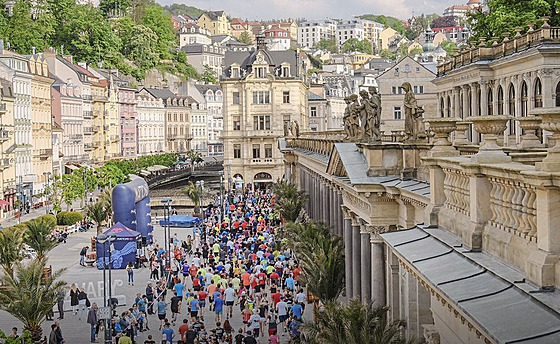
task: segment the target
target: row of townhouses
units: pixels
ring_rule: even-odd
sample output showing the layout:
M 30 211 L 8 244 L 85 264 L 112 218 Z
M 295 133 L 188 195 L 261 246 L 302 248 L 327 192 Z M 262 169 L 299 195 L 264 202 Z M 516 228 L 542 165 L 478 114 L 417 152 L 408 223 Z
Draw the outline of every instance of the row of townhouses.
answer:
M 114 159 L 127 159 L 150 154 L 169 152 L 183 153 L 190 149 L 195 149 L 204 156 L 224 154 L 220 139 L 222 128 L 222 91 L 218 85 L 191 85 L 187 95 L 178 95 L 165 88 L 137 87 L 129 82 L 115 70 L 104 70 L 74 62 L 71 56 L 62 56 L 53 51 L 23 56 L 3 49 L 0 44 L 0 81 L 1 89 L 0 112 L 0 190 L 3 199 L 9 202 L 10 210 L 18 200 L 27 205 L 33 205 L 44 201 L 44 189 L 55 176 L 66 173 L 83 165 L 96 165 Z

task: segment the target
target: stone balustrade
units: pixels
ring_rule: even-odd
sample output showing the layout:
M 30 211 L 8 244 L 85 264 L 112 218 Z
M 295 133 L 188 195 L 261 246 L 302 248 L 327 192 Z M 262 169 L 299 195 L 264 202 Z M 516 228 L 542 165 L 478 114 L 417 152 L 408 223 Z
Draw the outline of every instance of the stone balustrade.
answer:
M 444 186 L 445 201 L 444 206 L 452 211 L 455 211 L 468 216 L 470 215 L 469 175 L 460 169 L 443 168 L 443 172 L 445 173 Z
M 437 75 L 440 77 L 457 68 L 471 64 L 479 61 L 496 59 L 502 57 L 511 55 L 546 42 L 560 43 L 560 27 L 551 27 L 548 23 L 548 18 L 543 18 L 544 24 L 538 30 L 533 30 L 532 27 L 524 34 L 520 34 L 521 29 L 518 28 L 514 37 L 510 39 L 509 34 L 505 34 L 501 43 L 498 43 L 498 37 L 493 37 L 491 42 L 486 40 L 486 38 L 480 38 L 479 44 L 472 42 L 470 48 L 464 48 L 437 66 Z
M 491 176 L 488 179 L 491 185 L 490 198 L 490 205 L 491 217 L 487 225 L 493 226 L 498 229 L 517 235 L 530 241 L 536 242 L 537 238 L 536 215 L 536 187 L 519 180 L 514 180 Z

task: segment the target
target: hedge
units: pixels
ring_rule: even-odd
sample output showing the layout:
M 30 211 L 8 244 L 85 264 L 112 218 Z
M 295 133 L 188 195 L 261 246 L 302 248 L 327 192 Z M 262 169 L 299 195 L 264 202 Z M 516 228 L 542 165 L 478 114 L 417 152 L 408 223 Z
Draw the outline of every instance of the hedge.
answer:
M 78 222 L 82 221 L 84 217 L 81 213 L 77 212 L 61 211 L 56 216 L 58 226 L 59 225 L 73 225 Z

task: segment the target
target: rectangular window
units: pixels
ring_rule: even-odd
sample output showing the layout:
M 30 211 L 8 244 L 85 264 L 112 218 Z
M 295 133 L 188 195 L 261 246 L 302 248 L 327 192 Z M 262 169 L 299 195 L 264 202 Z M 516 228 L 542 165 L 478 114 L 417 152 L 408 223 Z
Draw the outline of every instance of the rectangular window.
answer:
M 254 118 L 254 130 L 270 130 L 271 126 L 271 119 L 269 115 L 261 115 L 257 116 L 253 116 Z
M 253 94 L 253 104 L 269 104 L 270 102 L 270 92 L 268 91 L 254 91 Z
M 233 116 L 233 130 L 236 131 L 240 130 L 240 116 Z
M 402 94 L 402 87 L 398 87 L 398 94 Z
M 235 105 L 240 104 L 240 93 L 238 92 L 233 92 L 233 104 Z
M 284 91 L 283 94 L 283 103 L 285 104 L 290 103 L 290 92 L 288 91 Z
M 239 144 L 234 144 L 233 153 L 235 159 L 240 159 L 241 157 L 241 145 Z
M 254 144 L 252 147 L 253 160 L 254 159 L 259 159 L 260 157 L 260 145 L 258 144 Z
M 392 88 L 392 94 L 396 94 L 397 93 L 397 89 L 394 85 Z
M 317 117 L 317 108 L 315 107 L 310 107 L 310 116 L 313 117 Z
M 422 94 L 424 93 L 424 87 L 423 86 L 419 86 L 419 93 Z
M 258 78 L 266 78 L 267 74 L 266 71 L 266 67 L 257 67 L 255 71 L 255 77 Z
M 393 107 L 393 111 L 394 119 L 396 120 L 400 120 L 402 118 L 402 114 L 401 107 L 399 106 L 395 106 Z
M 418 93 L 418 87 L 417 86 L 413 86 L 413 93 L 416 94 Z
M 272 158 L 272 144 L 265 144 L 265 158 Z

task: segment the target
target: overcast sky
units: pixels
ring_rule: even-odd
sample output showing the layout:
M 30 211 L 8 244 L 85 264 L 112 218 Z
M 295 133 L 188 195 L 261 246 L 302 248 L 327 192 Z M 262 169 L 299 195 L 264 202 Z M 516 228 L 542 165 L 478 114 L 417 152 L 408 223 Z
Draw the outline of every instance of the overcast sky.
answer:
M 410 18 L 412 14 L 429 13 L 441 13 L 447 7 L 454 4 L 466 4 L 467 0 L 348 0 L 156 0 L 165 5 L 178 2 L 208 10 L 225 10 L 228 15 L 245 19 L 250 19 L 297 18 L 304 17 L 308 19 L 333 18 L 349 18 L 355 15 L 370 13 L 394 16 L 403 19 Z

